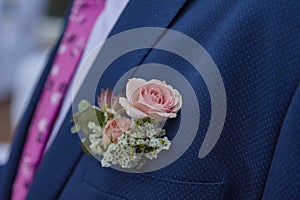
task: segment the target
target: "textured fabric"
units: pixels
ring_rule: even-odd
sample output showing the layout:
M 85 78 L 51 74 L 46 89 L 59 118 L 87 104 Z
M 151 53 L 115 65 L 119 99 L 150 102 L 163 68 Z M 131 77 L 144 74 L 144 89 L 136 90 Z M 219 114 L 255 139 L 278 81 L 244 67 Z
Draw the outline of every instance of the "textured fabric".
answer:
M 36 170 L 40 162 L 55 120 L 61 106 L 62 100 L 76 68 L 79 62 L 89 35 L 96 19 L 97 19 L 99 13 L 103 10 L 105 1 L 94 1 L 78 0 L 74 3 L 65 34 L 60 45 L 59 50 L 47 79 L 47 81 L 38 104 L 30 126 L 28 135 L 22 155 L 18 172 L 13 188 L 13 194 L 12 198 L 17 200 L 24 199 L 30 186 Z
M 97 160 L 81 153 L 79 137 L 70 134 L 69 130 L 72 124 L 69 123 L 70 111 L 53 144 L 40 166 L 27 199 L 175 199 L 276 199 L 298 199 L 300 182 L 299 169 L 299 145 L 297 141 L 299 133 L 299 100 L 300 62 L 300 2 L 295 0 L 288 1 L 280 0 L 263 1 L 259 0 L 247 1 L 219 1 L 203 0 L 188 1 L 181 7 L 184 2 L 155 0 L 147 1 L 136 1 L 132 0 L 128 5 L 113 31 L 111 35 L 133 28 L 147 26 L 167 27 L 181 32 L 191 37 L 205 48 L 218 67 L 225 85 L 227 97 L 227 112 L 225 124 L 221 137 L 212 152 L 202 159 L 198 159 L 198 153 L 210 121 L 211 105 L 209 94 L 204 81 L 191 65 L 183 59 L 169 52 L 145 49 L 131 52 L 120 57 L 111 64 L 99 81 L 98 88 L 112 87 L 124 73 L 136 65 L 155 62 L 165 64 L 182 74 L 192 86 L 198 98 L 201 114 L 198 133 L 191 147 L 176 161 L 167 167 L 154 172 L 143 174 L 132 174 L 101 167 Z M 13 160 L 19 157 L 15 153 L 10 160 L 9 166 L 13 166 Z M 177 123 L 168 125 L 167 132 L 177 126 Z M 6 187 L 4 191 L 0 191 L 0 195 L 4 196 L 10 190 Z M 2 173 L 14 174 L 6 167 Z M 18 135 L 25 134 L 19 131 Z
M 266 184 L 265 190 L 263 195 L 263 199 L 281 200 L 282 199 L 300 199 L 299 173 L 300 169 L 300 119 L 299 115 L 300 111 L 300 83 L 292 100 L 280 131 L 280 135 L 278 139 L 276 147 L 271 165 Z
M 170 66 L 185 76 L 193 86 L 200 101 L 201 119 L 197 136 L 191 148 L 178 160 L 171 165 L 161 170 L 144 175 L 127 174 L 110 169 L 103 169 L 94 158 L 83 156 L 77 165 L 61 196 L 62 199 L 75 198 L 82 193 L 94 199 L 168 199 L 261 199 L 263 194 L 280 131 L 292 98 L 300 79 L 299 30 L 299 3 L 282 1 L 224 1 L 224 3 L 207 1 L 189 1 L 173 22 L 170 28 L 186 34 L 202 44 L 216 63 L 223 78 L 226 90 L 228 107 L 225 126 L 220 139 L 211 153 L 203 159 L 196 157 L 208 126 L 210 118 L 210 99 L 208 91 L 202 77 L 195 71 L 191 65 L 181 58 L 164 51 L 151 50 L 141 63 L 160 63 Z M 114 62 L 106 71 L 99 82 L 99 88 L 113 87 L 117 80 L 128 70 L 137 65 L 130 60 L 140 55 L 140 50 L 126 54 Z M 290 194 L 293 199 L 297 199 L 299 187 L 292 190 L 281 190 L 282 196 Z M 139 11 L 131 12 L 132 18 L 144 16 Z M 144 17 L 144 24 L 151 25 L 151 20 Z M 299 173 L 293 173 L 293 180 L 299 180 Z M 297 157 L 290 157 L 291 162 L 295 162 Z M 134 28 L 134 25 L 127 25 L 126 28 Z M 299 167 L 295 167 L 295 172 L 299 171 Z M 290 175 L 285 178 L 290 179 Z

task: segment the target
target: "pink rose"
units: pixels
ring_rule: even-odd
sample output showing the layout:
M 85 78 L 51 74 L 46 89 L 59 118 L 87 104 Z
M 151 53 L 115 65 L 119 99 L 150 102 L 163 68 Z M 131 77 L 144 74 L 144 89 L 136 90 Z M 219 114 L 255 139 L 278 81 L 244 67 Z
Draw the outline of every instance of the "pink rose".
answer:
M 104 134 L 103 138 L 105 143 L 108 144 L 112 142 L 117 143 L 118 141 L 118 137 L 120 137 L 123 133 L 124 132 L 129 129 L 130 125 L 130 120 L 126 118 L 122 117 L 118 118 L 115 118 L 108 120 L 105 126 L 104 130 Z
M 148 81 L 138 78 L 129 79 L 129 80 L 126 86 L 126 94 L 127 98 L 119 98 L 119 102 L 126 111 L 128 115 L 134 118 L 142 118 L 149 117 L 159 121 L 165 120 L 169 118 L 175 118 L 182 105 L 182 97 L 180 93 L 175 89 L 163 82 L 155 79 Z

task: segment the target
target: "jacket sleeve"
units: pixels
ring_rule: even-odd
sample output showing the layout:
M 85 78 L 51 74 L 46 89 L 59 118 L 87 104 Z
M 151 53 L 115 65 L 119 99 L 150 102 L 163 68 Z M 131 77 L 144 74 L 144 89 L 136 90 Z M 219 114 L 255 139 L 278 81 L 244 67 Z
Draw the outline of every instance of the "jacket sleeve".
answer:
M 263 195 L 263 199 L 269 200 L 270 199 L 300 199 L 300 83 L 299 83 L 295 93 L 291 100 L 290 105 L 284 120 L 277 143 L 274 153 L 273 159 L 271 163 L 270 168 Z

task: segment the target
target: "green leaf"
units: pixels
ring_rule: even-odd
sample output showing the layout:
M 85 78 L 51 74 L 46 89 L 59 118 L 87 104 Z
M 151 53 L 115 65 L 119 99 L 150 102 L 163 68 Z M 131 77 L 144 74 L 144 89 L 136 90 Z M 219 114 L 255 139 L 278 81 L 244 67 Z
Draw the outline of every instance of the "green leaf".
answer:
M 95 107 L 95 111 L 97 119 L 101 127 L 103 127 L 105 124 L 105 117 L 103 112 L 96 108 Z
M 104 119 L 105 121 L 104 113 L 98 108 L 94 106 L 89 105 L 88 107 L 84 108 L 85 109 L 73 115 L 73 119 L 76 124 L 78 130 L 79 127 L 85 134 L 90 134 L 90 129 L 87 127 L 89 122 L 93 122 L 98 125 L 102 126 L 105 124 Z
M 81 112 L 85 110 L 92 105 L 86 100 L 81 100 L 78 105 L 78 109 L 80 113 Z

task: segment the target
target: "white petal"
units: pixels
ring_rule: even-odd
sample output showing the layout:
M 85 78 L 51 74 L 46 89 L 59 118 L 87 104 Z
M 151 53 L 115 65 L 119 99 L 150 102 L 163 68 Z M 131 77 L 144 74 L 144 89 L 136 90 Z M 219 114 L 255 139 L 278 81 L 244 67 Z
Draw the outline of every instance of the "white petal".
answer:
M 155 83 L 163 85 L 166 85 L 166 83 L 157 79 L 151 79 L 151 80 L 147 82 L 149 83 Z
M 120 97 L 119 100 L 119 104 L 126 110 L 128 108 L 129 104 L 126 98 L 122 97 Z
M 149 115 L 155 118 L 157 117 L 158 118 L 166 118 L 164 119 L 170 118 L 174 118 L 178 115 L 175 113 L 171 113 L 157 112 L 152 112 L 148 114 L 151 114 Z
M 134 92 L 144 84 L 148 82 L 147 81 L 143 79 L 137 78 L 131 78 L 133 79 L 129 79 L 126 86 L 126 95 L 128 99 L 130 99 Z
M 120 105 L 125 109 L 127 114 L 132 117 L 135 118 L 142 118 L 147 117 L 147 115 L 141 111 L 137 109 L 132 106 L 131 106 L 126 98 L 120 97 L 119 100 Z
M 137 109 L 130 105 L 129 104 L 129 109 L 126 110 L 126 113 L 130 116 L 134 118 L 143 118 L 148 117 L 148 115 Z

